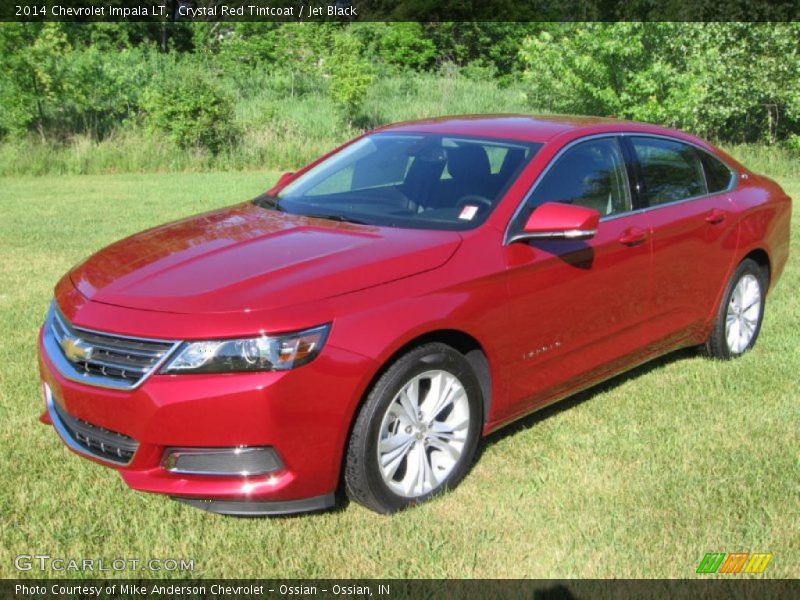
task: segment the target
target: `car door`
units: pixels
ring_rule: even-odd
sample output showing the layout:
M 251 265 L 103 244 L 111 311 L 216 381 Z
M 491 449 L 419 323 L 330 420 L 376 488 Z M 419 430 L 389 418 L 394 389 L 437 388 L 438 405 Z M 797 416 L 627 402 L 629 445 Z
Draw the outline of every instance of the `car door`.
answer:
M 576 142 L 563 149 L 537 181 L 510 225 L 508 239 L 520 229 L 531 213 L 544 202 L 561 202 L 577 204 L 597 209 L 602 216 L 597 232 L 590 240 L 535 240 L 507 243 L 504 247 L 511 330 L 506 337 L 508 347 L 503 349 L 513 360 L 508 384 L 509 400 L 506 418 L 523 413 L 619 369 L 638 352 L 645 338 L 643 330 L 649 293 L 651 242 L 646 216 L 633 207 L 628 174 L 620 141 L 617 136 L 603 136 Z
M 686 339 L 702 337 L 702 331 L 718 300 L 732 263 L 737 242 L 733 203 L 728 192 L 734 178 L 732 171 L 715 158 L 693 145 L 669 138 L 650 136 L 626 136 L 625 140 L 635 158 L 638 193 L 652 229 L 653 261 L 653 296 L 650 304 L 652 313 L 648 333 L 648 346 L 671 347 Z

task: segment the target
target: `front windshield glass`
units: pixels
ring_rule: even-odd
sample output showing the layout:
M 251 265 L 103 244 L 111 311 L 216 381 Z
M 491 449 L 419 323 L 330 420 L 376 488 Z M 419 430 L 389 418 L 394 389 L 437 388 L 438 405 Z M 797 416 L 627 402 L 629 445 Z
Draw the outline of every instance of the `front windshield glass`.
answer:
M 314 167 L 280 191 L 275 199 L 265 205 L 290 213 L 385 226 L 436 229 L 470 229 L 484 221 L 510 184 L 541 145 L 528 143 L 433 134 L 377 133 L 351 144 Z

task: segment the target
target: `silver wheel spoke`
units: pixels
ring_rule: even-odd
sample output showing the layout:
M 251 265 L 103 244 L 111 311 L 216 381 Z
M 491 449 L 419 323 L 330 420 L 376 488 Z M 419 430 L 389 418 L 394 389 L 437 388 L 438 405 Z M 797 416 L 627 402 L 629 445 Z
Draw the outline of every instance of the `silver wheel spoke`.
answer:
M 734 302 L 737 310 L 741 308 L 742 302 L 743 286 L 738 284 L 734 291 Z
M 401 393 L 399 403 L 403 410 L 407 419 L 413 423 L 417 423 L 418 388 L 415 389 L 413 398 L 410 396 L 408 388 Z
M 454 462 L 457 461 L 460 455 L 460 451 L 456 449 L 453 445 L 437 437 L 432 437 L 429 441 L 431 447 L 444 453 Z
M 736 331 L 738 328 L 738 321 L 735 325 L 729 328 L 727 336 L 727 342 L 728 346 L 731 351 L 736 352 L 737 341 L 738 337 L 738 332 Z
M 751 336 L 755 329 L 756 321 L 745 318 L 744 316 L 741 322 L 743 326 L 742 331 Z
M 381 464 L 382 470 L 386 475 L 388 477 L 393 477 L 413 446 L 413 438 L 410 442 L 397 448 L 396 449 L 381 456 Z
M 406 471 L 405 475 L 401 481 L 403 491 L 408 496 L 412 496 L 421 495 L 422 484 L 424 477 L 424 466 L 425 462 L 424 453 L 424 449 L 421 444 L 415 443 L 409 452 Z
M 451 441 L 460 441 L 461 438 L 455 433 L 451 431 L 440 431 L 438 432 L 431 432 L 429 435 L 429 439 L 435 439 L 447 443 Z
M 398 422 L 400 427 L 404 428 L 409 425 L 413 425 L 416 421 L 409 418 L 407 412 L 403 406 L 399 403 L 393 403 L 388 412 L 387 411 L 387 416 L 394 417 Z
M 436 433 L 441 433 L 461 431 L 467 429 L 469 424 L 469 417 L 458 419 L 455 423 L 445 422 L 439 422 L 435 421 L 430 428 L 431 432 Z
M 443 373 L 435 378 L 435 385 L 432 381 L 432 385 L 421 408 L 423 414 L 426 420 L 430 421 L 436 418 L 453 400 L 453 395 L 461 388 L 456 379 L 450 375 L 445 381 Z
M 432 467 L 428 453 L 423 444 L 419 444 L 421 447 L 420 451 L 421 471 L 422 475 L 418 489 L 420 493 L 426 493 L 434 489 L 438 484 L 437 480 Z
M 757 321 L 758 317 L 760 313 L 760 300 L 759 303 L 747 309 L 742 312 L 742 316 L 747 320 L 753 322 Z
M 751 302 L 748 306 L 744 307 L 742 310 L 743 313 L 750 311 L 752 309 L 759 307 L 760 303 L 760 297 Z
M 380 442 L 379 451 L 383 453 L 390 453 L 399 448 L 405 445 L 414 439 L 412 435 L 401 433 L 385 439 Z

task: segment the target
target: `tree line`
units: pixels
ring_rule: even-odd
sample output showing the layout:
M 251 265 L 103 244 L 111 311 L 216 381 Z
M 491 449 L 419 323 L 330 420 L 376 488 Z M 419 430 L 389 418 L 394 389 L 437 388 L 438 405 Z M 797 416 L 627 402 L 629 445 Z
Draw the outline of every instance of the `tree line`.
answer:
M 77 134 L 101 141 L 122 128 L 134 128 L 160 135 L 185 148 L 198 147 L 213 153 L 241 142 L 249 122 L 237 115 L 243 103 L 254 103 L 266 87 L 277 97 L 292 101 L 310 93 L 326 98 L 335 109 L 343 131 L 377 125 L 364 108 L 368 93 L 383 81 L 396 78 L 396 101 L 407 99 L 416 78 L 462 78 L 490 85 L 500 93 L 511 91 L 527 111 L 615 116 L 678 127 L 721 141 L 779 143 L 800 151 L 800 23 L 357 23 L 142 23 L 3 23 L 0 32 L 0 140 L 33 139 L 56 145 Z

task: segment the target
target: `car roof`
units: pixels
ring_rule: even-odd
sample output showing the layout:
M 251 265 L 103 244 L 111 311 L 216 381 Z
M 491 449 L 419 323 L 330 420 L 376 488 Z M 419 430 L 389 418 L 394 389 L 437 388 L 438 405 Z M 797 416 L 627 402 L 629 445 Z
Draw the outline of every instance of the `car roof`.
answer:
M 566 115 L 539 115 L 500 114 L 496 115 L 465 115 L 449 116 L 397 123 L 380 128 L 375 131 L 434 133 L 448 135 L 459 135 L 542 143 L 562 134 L 571 133 L 570 137 L 579 137 L 601 133 L 626 132 L 652 133 L 699 141 L 698 139 L 678 131 L 653 125 L 609 118 Z

